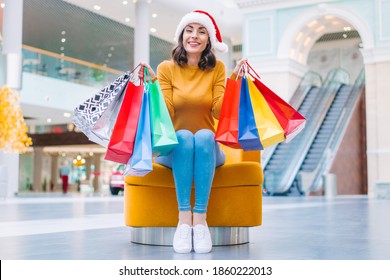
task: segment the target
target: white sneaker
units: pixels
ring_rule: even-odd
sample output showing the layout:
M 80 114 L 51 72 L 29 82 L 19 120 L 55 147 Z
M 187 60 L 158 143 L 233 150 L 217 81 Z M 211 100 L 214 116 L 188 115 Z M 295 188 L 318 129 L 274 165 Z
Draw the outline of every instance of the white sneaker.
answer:
M 175 252 L 180 253 L 190 253 L 192 249 L 192 228 L 187 224 L 181 224 L 177 226 L 174 236 L 173 243 L 173 248 Z
M 212 242 L 210 233 L 209 229 L 207 225 L 198 224 L 194 227 L 193 228 L 193 235 L 194 249 L 196 253 L 209 253 L 212 249 Z

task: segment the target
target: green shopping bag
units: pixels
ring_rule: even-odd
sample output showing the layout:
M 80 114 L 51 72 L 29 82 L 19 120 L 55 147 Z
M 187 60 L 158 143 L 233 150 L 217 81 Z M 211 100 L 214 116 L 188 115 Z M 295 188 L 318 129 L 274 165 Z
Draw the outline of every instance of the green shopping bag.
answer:
M 153 156 L 168 155 L 174 147 L 178 142 L 174 128 L 163 96 L 159 82 L 157 80 L 154 82 L 149 82 L 147 86 L 149 91 L 150 117 L 151 124 L 152 144 L 152 148 Z

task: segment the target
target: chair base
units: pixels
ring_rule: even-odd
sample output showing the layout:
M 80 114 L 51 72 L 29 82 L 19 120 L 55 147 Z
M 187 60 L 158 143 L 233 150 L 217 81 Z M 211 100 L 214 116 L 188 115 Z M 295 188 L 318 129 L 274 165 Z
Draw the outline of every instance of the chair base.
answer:
M 172 246 L 173 237 L 176 227 L 131 227 L 131 242 L 139 244 L 149 245 L 168 246 Z M 209 227 L 211 235 L 213 246 L 239 245 L 242 244 L 249 243 L 249 227 Z

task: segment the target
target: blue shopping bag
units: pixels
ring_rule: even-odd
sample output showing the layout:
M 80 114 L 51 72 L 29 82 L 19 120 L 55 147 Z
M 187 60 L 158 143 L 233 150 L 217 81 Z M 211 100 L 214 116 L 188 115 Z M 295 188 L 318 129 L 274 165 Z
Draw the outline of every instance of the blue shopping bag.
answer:
M 251 101 L 250 97 L 248 84 L 247 77 L 242 77 L 240 96 L 239 109 L 238 137 L 238 141 L 240 145 L 245 151 L 250 150 L 264 150 L 260 140 L 257 128 Z
M 138 176 L 143 176 L 152 171 L 152 152 L 151 127 L 149 107 L 149 101 L 147 89 L 145 89 L 143 93 L 141 109 L 139 117 L 138 124 L 134 146 L 133 153 L 128 162 L 124 171 L 124 175 Z

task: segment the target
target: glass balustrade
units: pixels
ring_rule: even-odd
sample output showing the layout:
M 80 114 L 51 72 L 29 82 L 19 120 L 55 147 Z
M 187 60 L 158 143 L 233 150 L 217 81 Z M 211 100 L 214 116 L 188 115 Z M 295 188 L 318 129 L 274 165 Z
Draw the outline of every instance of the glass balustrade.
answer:
M 24 45 L 23 48 L 23 72 L 36 74 L 75 83 L 96 87 L 98 88 L 103 87 L 123 73 L 123 72 L 100 65 L 80 60 L 54 53 Z

